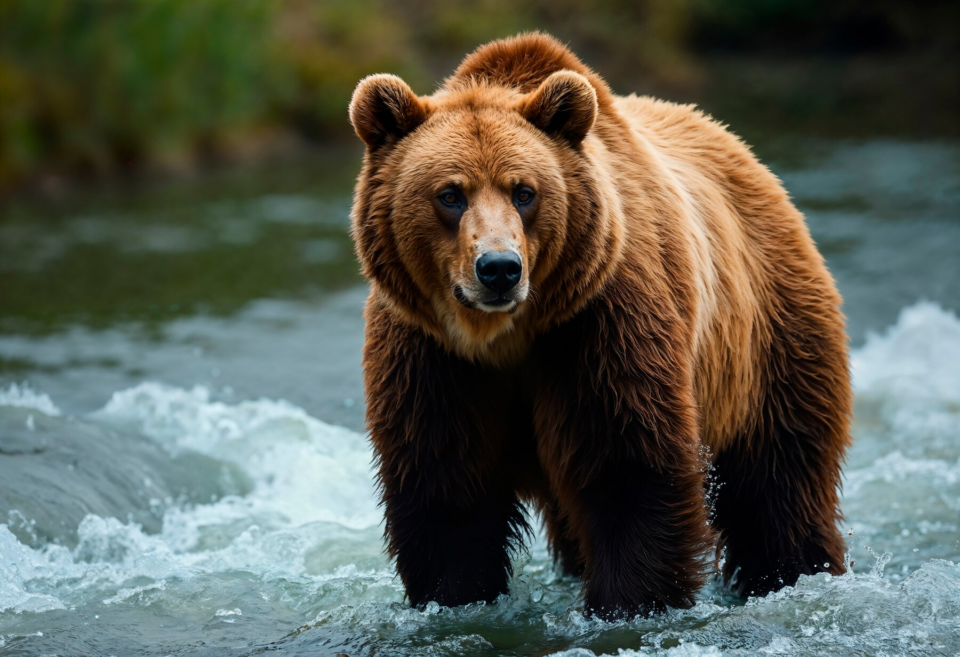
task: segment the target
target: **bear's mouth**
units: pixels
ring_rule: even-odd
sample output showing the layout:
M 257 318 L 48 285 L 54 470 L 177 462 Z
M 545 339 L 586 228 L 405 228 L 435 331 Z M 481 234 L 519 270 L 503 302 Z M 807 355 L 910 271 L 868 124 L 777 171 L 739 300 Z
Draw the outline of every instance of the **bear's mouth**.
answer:
M 455 285 L 453 291 L 453 297 L 464 307 L 470 309 L 475 309 L 490 313 L 505 313 L 512 314 L 518 309 L 519 305 L 517 301 L 504 296 L 498 296 L 492 299 L 473 301 L 467 297 L 465 291 L 460 285 Z
M 477 303 L 474 306 L 483 311 L 493 313 L 500 312 L 510 314 L 516 312 L 519 306 L 515 300 L 503 297 L 499 297 L 495 299 Z

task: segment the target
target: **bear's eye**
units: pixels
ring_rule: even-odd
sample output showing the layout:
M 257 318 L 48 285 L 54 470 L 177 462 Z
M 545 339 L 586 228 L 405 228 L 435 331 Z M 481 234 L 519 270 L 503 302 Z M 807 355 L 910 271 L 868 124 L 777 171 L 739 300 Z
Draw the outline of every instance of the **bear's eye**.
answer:
M 448 207 L 455 208 L 459 207 L 461 204 L 461 195 L 455 190 L 447 189 L 440 193 L 438 197 L 442 204 Z
M 530 188 L 521 186 L 516 189 L 514 193 L 514 201 L 517 206 L 528 206 L 534 199 L 534 192 Z
M 461 218 L 467 207 L 467 201 L 463 193 L 459 188 L 451 186 L 443 189 L 435 198 L 434 205 L 435 210 L 439 218 L 450 227 L 454 228 L 458 227 Z

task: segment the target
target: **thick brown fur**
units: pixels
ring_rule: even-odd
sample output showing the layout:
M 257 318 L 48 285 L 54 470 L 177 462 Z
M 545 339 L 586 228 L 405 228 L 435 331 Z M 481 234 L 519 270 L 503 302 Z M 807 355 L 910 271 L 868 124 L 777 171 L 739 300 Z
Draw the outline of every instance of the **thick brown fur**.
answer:
M 608 618 L 690 605 L 708 573 L 710 549 L 725 549 L 724 579 L 740 594 L 766 594 L 811 572 L 841 573 L 844 545 L 837 529 L 840 467 L 848 441 L 851 398 L 841 300 L 803 221 L 779 182 L 734 135 L 693 108 L 645 98 L 615 96 L 599 77 L 550 36 L 531 34 L 489 44 L 470 55 L 434 95 L 419 98 L 398 77 L 376 76 L 362 80 L 351 104 L 351 119 L 367 149 L 351 215 L 358 256 L 371 284 L 364 355 L 368 424 L 378 463 L 388 544 L 412 604 L 491 601 L 507 591 L 511 553 L 528 531 L 521 502 L 531 502 L 541 512 L 559 567 L 584 579 L 586 611 Z M 523 278 L 497 313 L 473 271 L 481 251 L 513 250 L 522 258 Z M 714 517 L 708 524 L 705 451 L 714 468 Z M 455 211 L 438 204 L 437 195 L 453 187 L 464 201 Z M 522 185 L 535 192 L 535 201 L 522 207 L 510 199 Z

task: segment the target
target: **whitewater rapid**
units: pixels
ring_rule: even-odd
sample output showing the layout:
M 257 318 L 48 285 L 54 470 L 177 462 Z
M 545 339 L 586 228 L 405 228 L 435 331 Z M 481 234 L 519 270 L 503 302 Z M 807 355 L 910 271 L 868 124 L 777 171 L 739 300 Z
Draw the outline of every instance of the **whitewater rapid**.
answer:
M 576 582 L 554 574 L 541 532 L 528 552 L 518 555 L 511 595 L 496 604 L 416 611 L 403 604 L 403 588 L 383 553 L 381 521 L 367 440 L 362 434 L 324 423 L 289 402 L 263 399 L 235 402 L 224 391 L 201 387 L 186 389 L 150 382 L 116 392 L 101 410 L 77 418 L 61 412 L 45 393 L 19 384 L 0 391 L 0 453 L 25 460 L 3 502 L 10 511 L 0 526 L 0 654 L 252 654 L 275 649 L 291 654 L 552 654 L 581 657 L 596 655 L 847 654 L 960 654 L 960 319 L 934 304 L 922 302 L 905 309 L 894 326 L 870 337 L 852 355 L 856 400 L 855 441 L 845 468 L 843 503 L 851 569 L 846 575 L 802 577 L 797 586 L 741 604 L 712 583 L 700 595 L 695 608 L 611 625 L 581 616 Z

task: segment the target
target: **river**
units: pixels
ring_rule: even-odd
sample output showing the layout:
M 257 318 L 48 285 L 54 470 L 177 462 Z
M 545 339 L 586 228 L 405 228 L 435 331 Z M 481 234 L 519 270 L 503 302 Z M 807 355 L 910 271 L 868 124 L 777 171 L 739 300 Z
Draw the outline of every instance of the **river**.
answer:
M 333 153 L 298 163 L 231 171 L 179 182 L 131 184 L 14 200 L 0 211 L 0 655 L 550 655 L 939 655 L 960 654 L 960 319 L 960 145 L 896 140 L 836 141 L 789 139 L 759 149 L 803 210 L 846 300 L 856 395 L 855 441 L 846 462 L 843 499 L 850 571 L 841 577 L 817 575 L 763 599 L 737 600 L 711 582 L 692 609 L 612 625 L 582 617 L 578 583 L 553 572 L 542 534 L 516 560 L 511 595 L 493 605 L 416 611 L 404 605 L 402 585 L 385 556 L 363 419 L 360 355 L 364 290 L 347 231 L 351 182 L 360 163 L 355 153 Z

